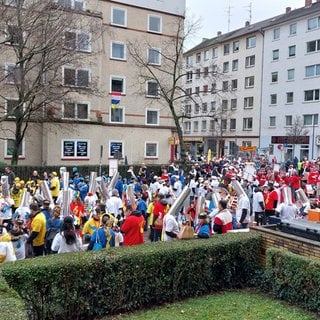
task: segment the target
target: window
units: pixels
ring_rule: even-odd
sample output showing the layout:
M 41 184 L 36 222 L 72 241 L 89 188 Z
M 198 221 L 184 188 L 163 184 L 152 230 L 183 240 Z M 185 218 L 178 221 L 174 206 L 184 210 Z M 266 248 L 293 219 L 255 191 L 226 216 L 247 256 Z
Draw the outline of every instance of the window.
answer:
M 150 48 L 148 50 L 148 63 L 151 64 L 156 65 L 160 65 L 161 63 L 161 58 L 160 49 Z
M 236 59 L 232 61 L 232 71 L 237 71 L 238 69 L 238 59 Z
M 63 108 L 63 118 L 73 119 L 86 120 L 88 119 L 89 115 L 89 110 L 88 103 L 83 103 L 79 102 L 81 103 L 64 103 Z
M 147 81 L 147 89 L 146 96 L 149 97 L 159 97 L 159 86 L 157 82 L 155 81 L 149 80 L 151 81 Z
M 189 121 L 187 121 L 183 123 L 184 125 L 184 132 L 186 133 L 190 133 L 191 131 L 191 122 Z
M 221 119 L 221 128 L 222 130 L 226 130 L 227 128 L 227 120 L 225 119 Z
M 19 6 L 23 7 L 24 3 L 24 1 L 22 0 L 4 0 L 4 4 L 7 5 L 8 5 L 15 7 L 19 7 L 17 6 L 21 7 Z
M 207 121 L 206 120 L 202 120 L 201 125 L 201 130 L 202 132 L 206 132 L 207 128 Z
M 308 77 L 319 76 L 320 74 L 320 64 L 315 64 L 317 65 L 313 65 L 307 66 L 305 68 L 305 76 Z
M 229 72 L 229 62 L 224 62 L 223 65 L 223 71 L 224 73 Z
M 237 108 L 237 99 L 235 98 L 233 99 L 231 99 L 231 110 L 236 110 Z
M 13 154 L 14 147 L 15 141 L 14 139 L 8 139 L 6 140 L 5 141 L 5 157 L 7 158 L 11 158 Z M 19 148 L 18 153 L 19 158 L 21 158 L 25 156 L 25 145 L 24 141 L 20 144 Z
M 195 114 L 199 114 L 200 112 L 200 105 L 196 103 L 194 107 L 194 112 Z
M 67 49 L 85 52 L 91 52 L 91 36 L 90 34 L 79 31 L 66 30 L 65 32 L 64 30 L 64 47 Z
M 146 111 L 146 124 L 149 125 L 159 125 L 159 112 L 158 110 L 148 109 Z
M 127 24 L 127 14 L 126 10 L 121 8 L 117 8 L 113 7 L 112 10 L 112 17 L 111 22 L 113 25 L 124 26 L 124 28 Z
M 254 76 L 249 76 L 251 77 L 245 77 L 245 88 L 250 88 L 254 87 Z
M 185 116 L 191 116 L 191 105 L 185 105 Z
M 203 103 L 202 104 L 202 113 L 205 114 L 209 111 L 208 110 L 207 103 L 205 102 Z
M 320 24 L 320 16 L 314 18 L 308 19 L 308 30 L 313 30 L 319 28 Z
M 272 53 L 272 58 L 275 62 L 275 60 L 279 60 L 279 49 L 275 49 L 277 50 L 273 50 Z
M 189 98 L 192 94 L 192 88 L 186 88 L 186 96 Z
M 307 53 L 318 51 L 320 50 L 320 40 L 316 40 L 308 42 L 307 43 Z
M 215 129 L 216 120 L 210 120 L 209 127 L 210 125 L 209 130 L 211 132 L 213 132 Z
M 228 91 L 229 87 L 228 81 L 223 81 L 222 84 L 222 91 Z
M 216 110 L 216 101 L 211 101 L 210 106 L 210 112 L 215 112 Z
M 9 118 L 10 117 L 21 117 L 23 114 L 23 106 L 21 105 L 19 105 L 19 100 L 17 99 L 6 99 L 5 107 L 5 111 Z
M 230 52 L 230 44 L 225 44 L 223 48 L 224 48 L 224 49 L 223 53 L 224 51 L 224 55 L 228 55 Z
M 234 41 L 233 44 L 233 52 L 238 52 L 239 50 L 239 41 Z
M 212 53 L 212 58 L 217 58 L 218 56 L 218 48 L 213 48 Z
M 198 121 L 194 121 L 193 124 L 193 130 L 194 132 L 198 132 L 199 130 L 199 126 Z
M 72 139 L 68 140 L 62 140 L 62 158 L 66 159 L 67 158 L 73 158 L 88 159 L 90 154 L 89 149 L 89 141 L 87 140 L 75 140 Z
M 212 83 L 211 92 L 213 94 L 215 94 L 217 90 L 217 84 L 216 83 Z
M 312 114 L 310 115 L 303 115 L 303 125 L 306 126 L 317 125 L 318 123 L 318 114 Z
M 111 106 L 110 111 L 110 122 L 113 123 L 124 123 L 124 111 L 122 107 L 112 108 Z
M 273 30 L 273 40 L 277 40 L 280 39 L 280 28 L 277 28 Z
M 292 126 L 293 120 L 293 119 L 292 115 L 286 115 L 285 118 L 285 125 L 288 126 Z
M 244 100 L 244 107 L 245 109 L 252 108 L 253 108 L 254 102 L 254 97 L 245 97 Z
M 236 130 L 236 119 L 230 119 L 230 130 Z
M 295 57 L 296 55 L 296 46 L 294 45 L 290 46 L 289 45 L 288 51 L 289 49 L 289 57 Z
M 272 72 L 271 75 L 271 82 L 273 83 L 278 82 L 278 72 Z
M 228 100 L 222 100 L 222 105 L 221 103 L 222 109 L 222 111 L 227 111 L 228 109 Z
M 277 103 L 277 94 L 271 94 L 270 97 L 270 104 L 272 105 L 276 105 Z
M 308 90 L 304 91 L 304 101 L 319 101 L 319 89 L 314 89 L 316 90 Z
M 286 95 L 286 102 L 289 103 L 293 103 L 294 95 L 294 93 L 292 92 L 287 92 Z
M 251 36 L 253 37 L 248 37 L 246 40 L 246 48 L 248 49 L 252 48 L 256 46 L 256 36 Z
M 125 94 L 125 78 L 123 77 L 117 76 L 113 76 L 112 74 L 110 82 L 111 84 L 111 88 L 110 92 L 119 92 L 123 94 Z
M 216 65 L 212 65 L 212 73 L 215 74 L 218 72 L 218 66 Z
M 192 82 L 193 72 L 192 71 L 188 71 L 187 73 L 186 71 L 186 78 L 187 76 L 186 82 L 188 83 Z
M 187 68 L 189 68 L 193 66 L 193 57 L 192 56 L 188 56 L 186 59 L 186 64 Z
M 198 86 L 196 87 L 195 88 L 195 94 L 198 95 L 199 95 L 200 91 L 200 87 Z
M 245 59 L 245 67 L 247 68 L 255 66 L 255 55 L 251 55 L 253 56 L 247 56 Z
M 203 93 L 206 94 L 208 93 L 208 85 L 203 85 Z
M 196 63 L 200 63 L 201 61 L 201 53 L 197 53 L 196 56 Z
M 84 0 L 56 0 L 57 4 L 64 7 L 73 9 L 78 10 L 84 10 Z
M 243 130 L 252 130 L 253 126 L 253 119 L 251 118 L 243 118 Z
M 270 116 L 269 119 L 269 126 L 271 127 L 275 127 L 276 125 L 276 117 L 274 116 Z
M 5 35 L 6 41 L 5 43 L 13 45 L 15 45 L 19 44 L 20 40 L 24 40 L 20 38 L 24 37 L 22 36 L 20 32 L 18 26 L 12 25 L 7 25 L 6 28 L 6 33 Z
M 201 70 L 200 69 L 196 69 L 195 72 L 196 75 L 196 79 L 199 79 L 201 74 Z
M 150 15 L 148 17 L 148 31 L 152 32 L 161 33 L 162 31 L 162 20 L 160 16 Z
M 204 72 L 204 76 L 208 76 L 209 72 L 209 67 L 204 67 L 204 71 L 202 72 Z
M 121 60 L 125 60 L 126 58 L 126 48 L 124 43 L 118 42 L 114 42 L 114 40 L 111 44 L 111 58 L 114 59 Z
M 209 60 L 209 51 L 207 50 L 205 51 L 204 52 L 204 59 L 205 61 Z
M 90 83 L 90 74 L 89 70 L 83 69 L 76 69 L 65 67 L 63 69 L 63 83 L 65 86 L 84 87 L 88 88 Z
M 231 88 L 232 90 L 236 90 L 238 87 L 238 80 L 237 79 L 233 79 L 231 82 Z
M 18 66 L 15 64 L 6 64 L 5 67 L 5 83 L 10 84 L 20 84 L 21 82 L 21 72 L 19 66 Z
M 295 69 L 288 69 L 287 72 L 287 77 L 288 81 L 290 81 L 294 80 L 295 76 Z
M 291 24 L 290 23 L 289 30 L 289 35 L 291 36 L 296 35 L 297 31 L 297 24 L 295 23 Z

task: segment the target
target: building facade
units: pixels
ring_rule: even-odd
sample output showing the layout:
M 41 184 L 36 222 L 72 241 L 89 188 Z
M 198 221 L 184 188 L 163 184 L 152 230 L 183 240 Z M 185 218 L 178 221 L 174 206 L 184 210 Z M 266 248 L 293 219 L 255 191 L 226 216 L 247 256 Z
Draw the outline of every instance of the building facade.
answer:
M 142 78 L 143 72 L 132 55 L 136 46 L 140 50 L 141 58 L 151 65 L 162 67 L 161 54 L 164 44 L 176 36 L 174 26 L 184 19 L 185 7 L 185 0 L 171 1 L 143 0 L 100 0 L 76 0 L 64 1 L 56 0 L 51 10 L 63 9 L 70 21 L 75 17 L 75 24 L 68 26 L 56 33 L 56 38 L 61 37 L 62 45 L 60 53 L 69 50 L 77 51 L 78 60 L 66 60 L 55 72 L 59 75 L 55 78 L 62 97 L 54 97 L 49 101 L 48 97 L 36 113 L 24 113 L 25 118 L 29 116 L 27 129 L 19 150 L 19 164 L 28 165 L 68 165 L 108 163 L 109 159 L 117 158 L 123 163 L 138 164 L 142 162 L 153 164 L 167 163 L 172 155 L 172 137 L 176 131 L 171 113 L 159 95 L 157 84 L 148 73 Z M 9 35 L 14 35 L 16 14 L 20 14 L 17 9 L 20 1 L 6 0 L 3 7 L 11 18 L 1 24 L 4 36 L 0 43 L 1 56 L 0 61 L 3 67 L 3 75 L 1 79 L 1 109 L 2 118 L 0 124 L 2 135 L 0 142 L 0 162 L 10 163 L 18 116 L 13 111 L 21 108 L 25 109 L 33 105 L 23 102 L 18 106 L 20 88 L 26 83 L 18 81 L 14 76 L 20 64 L 17 58 L 18 43 L 6 41 Z M 27 11 L 34 2 L 26 0 L 20 9 Z M 37 93 L 35 100 L 40 100 L 41 93 Z M 28 38 L 30 49 L 32 41 Z M 28 33 L 25 29 L 26 40 Z
M 183 126 L 186 140 L 190 147 L 190 154 L 196 156 L 211 149 L 213 156 L 265 155 L 279 162 L 289 159 L 306 157 L 312 159 L 318 156 L 318 143 L 320 139 L 318 131 L 319 89 L 318 83 L 319 71 L 318 41 L 320 34 L 320 3 L 306 0 L 303 8 L 293 10 L 286 8 L 284 14 L 253 24 L 246 23 L 243 28 L 224 34 L 219 33 L 213 39 L 204 39 L 201 43 L 185 53 L 186 69 L 186 90 L 190 96 L 184 103 L 184 111 L 189 117 L 184 122 Z

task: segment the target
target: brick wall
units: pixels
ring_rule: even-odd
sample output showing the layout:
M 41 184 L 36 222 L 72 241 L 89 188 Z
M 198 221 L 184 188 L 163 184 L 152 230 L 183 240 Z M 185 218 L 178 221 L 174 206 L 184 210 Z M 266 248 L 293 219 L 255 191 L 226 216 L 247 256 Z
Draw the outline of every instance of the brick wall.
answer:
M 283 248 L 287 249 L 291 252 L 304 256 L 312 258 L 316 258 L 320 259 L 320 242 L 307 239 L 293 235 L 284 233 L 278 230 L 277 229 L 276 225 L 268 225 L 270 226 L 258 227 L 250 227 L 250 231 L 260 234 L 262 238 L 259 258 L 261 265 L 265 266 L 266 258 L 266 250 L 271 247 L 276 248 Z

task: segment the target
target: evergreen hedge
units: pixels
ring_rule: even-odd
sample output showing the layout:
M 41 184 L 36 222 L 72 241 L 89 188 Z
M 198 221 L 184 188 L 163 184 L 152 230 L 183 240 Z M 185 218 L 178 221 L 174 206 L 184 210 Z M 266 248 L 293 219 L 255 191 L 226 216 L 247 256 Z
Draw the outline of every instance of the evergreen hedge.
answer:
M 192 297 L 232 288 L 243 288 L 256 285 L 255 275 L 259 269 L 258 258 L 260 243 L 260 236 L 250 233 L 232 233 L 224 235 L 216 235 L 209 239 L 181 240 L 182 241 L 152 243 L 134 247 L 115 248 L 93 252 L 84 252 L 52 255 L 3 264 L 0 269 L 9 286 L 18 293 L 23 300 L 30 319 L 71 319 L 94 319 L 98 317 L 122 312 L 135 310 L 178 300 L 187 297 Z M 1 296 L 0 308 L 6 298 Z M 15 312 L 16 308 L 13 304 L 10 312 Z

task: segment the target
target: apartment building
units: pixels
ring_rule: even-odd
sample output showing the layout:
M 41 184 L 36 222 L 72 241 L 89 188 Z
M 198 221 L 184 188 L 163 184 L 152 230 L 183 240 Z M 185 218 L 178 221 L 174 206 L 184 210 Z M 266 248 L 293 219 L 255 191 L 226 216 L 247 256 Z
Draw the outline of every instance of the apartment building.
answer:
M 108 163 L 109 159 L 117 158 L 123 163 L 167 163 L 172 155 L 172 139 L 176 130 L 170 111 L 159 94 L 157 82 L 144 70 L 139 66 L 131 55 L 133 51 L 139 49 L 140 58 L 156 68 L 162 67 L 161 53 L 171 49 L 166 44 L 177 35 L 174 26 L 184 19 L 185 7 L 185 0 L 170 1 L 144 0 L 62 0 L 51 1 L 51 10 L 64 10 L 67 22 L 76 21 L 71 25 L 67 25 L 54 35 L 62 42 L 60 53 L 72 49 L 79 57 L 75 60 L 71 58 L 53 72 L 57 73 L 55 90 L 50 101 L 46 99 L 36 113 L 25 113 L 26 109 L 36 105 L 25 101 L 19 102 L 19 90 L 22 85 L 15 76 L 19 71 L 20 62 L 17 58 L 18 43 L 9 41 L 8 36 L 15 30 L 15 15 L 29 10 L 34 0 L 5 0 L 2 7 L 13 16 L 6 21 L 0 22 L 3 37 L 0 41 L 0 63 L 3 67 L 3 76 L 0 80 L 1 86 L 0 104 L 2 139 L 0 143 L 0 161 L 6 163 L 11 162 L 13 145 L 16 138 L 16 125 L 18 114 L 14 112 L 19 109 L 24 115 L 23 121 L 28 123 L 27 129 L 19 149 L 19 164 L 30 165 L 70 165 Z M 27 29 L 24 33 L 29 42 L 29 47 L 36 42 Z M 35 101 L 40 100 L 41 92 L 35 97 Z
M 243 28 L 224 34 L 219 33 L 213 39 L 204 39 L 201 43 L 185 53 L 187 75 L 185 86 L 189 97 L 184 104 L 184 112 L 188 115 L 183 124 L 185 138 L 188 143 L 191 154 L 196 155 L 211 149 L 214 155 L 241 155 L 249 152 L 265 154 L 271 158 L 275 157 L 278 162 L 295 156 L 300 157 L 315 158 L 318 154 L 318 141 L 320 147 L 320 138 L 318 132 L 319 88 L 318 82 L 319 68 L 318 44 L 320 38 L 320 3 L 306 0 L 303 8 L 293 10 L 286 8 L 283 14 L 251 25 L 247 22 Z
M 295 157 L 300 158 L 314 159 L 319 156 L 320 140 L 319 122 L 320 98 L 319 94 L 320 84 L 319 80 L 320 72 L 320 3 L 306 0 L 304 7 L 294 10 L 287 8 L 286 14 L 275 18 L 271 20 L 272 24 L 264 29 L 263 81 L 262 96 L 260 143 L 262 147 L 270 147 L 270 152 L 281 162 Z

